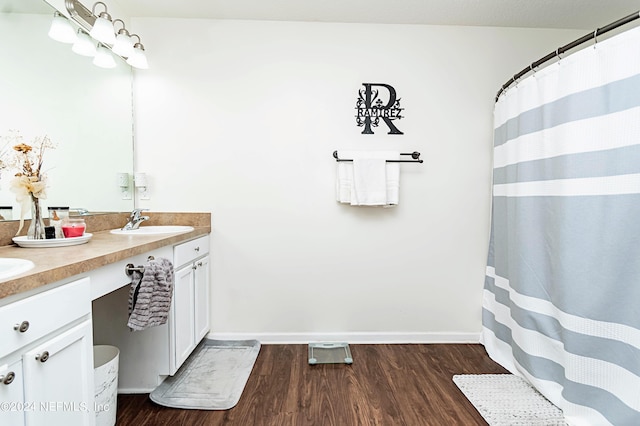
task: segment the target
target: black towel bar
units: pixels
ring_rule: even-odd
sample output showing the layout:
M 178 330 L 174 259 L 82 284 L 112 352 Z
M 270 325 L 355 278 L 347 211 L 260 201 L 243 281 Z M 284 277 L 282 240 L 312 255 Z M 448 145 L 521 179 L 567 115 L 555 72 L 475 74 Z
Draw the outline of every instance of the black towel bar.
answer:
M 400 155 L 408 156 L 412 156 L 412 160 L 386 160 L 386 162 L 390 162 L 413 163 L 423 163 L 423 161 L 420 157 L 420 153 L 416 151 L 415 151 L 411 153 L 400 153 Z M 338 152 L 337 150 L 333 152 L 333 156 L 338 162 L 345 161 L 354 161 L 351 159 L 342 159 L 338 157 Z

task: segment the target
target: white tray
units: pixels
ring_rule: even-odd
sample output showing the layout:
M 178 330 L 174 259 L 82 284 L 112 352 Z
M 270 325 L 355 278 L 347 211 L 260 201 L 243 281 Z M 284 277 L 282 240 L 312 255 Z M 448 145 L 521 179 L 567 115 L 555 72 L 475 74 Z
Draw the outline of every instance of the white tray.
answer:
M 91 233 L 86 233 L 82 236 L 69 238 L 47 239 L 42 239 L 38 240 L 34 239 L 30 239 L 26 236 L 15 237 L 12 239 L 18 246 L 28 248 L 39 248 L 60 247 L 77 245 L 87 243 L 91 239 L 92 235 Z

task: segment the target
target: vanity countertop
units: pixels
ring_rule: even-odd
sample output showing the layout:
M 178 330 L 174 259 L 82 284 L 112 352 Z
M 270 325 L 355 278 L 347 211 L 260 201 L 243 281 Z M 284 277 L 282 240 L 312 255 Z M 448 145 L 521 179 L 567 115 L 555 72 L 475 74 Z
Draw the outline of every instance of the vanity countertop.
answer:
M 159 248 L 180 243 L 211 233 L 211 213 L 150 213 L 151 218 L 146 225 L 166 225 L 173 224 L 190 225 L 194 227 L 193 231 L 177 234 L 151 235 L 141 235 L 131 236 L 111 234 L 110 229 L 121 227 L 126 223 L 127 214 L 115 214 L 114 222 L 105 217 L 101 217 L 93 224 L 88 221 L 88 231 L 93 235 L 90 241 L 84 244 L 64 247 L 46 248 L 21 248 L 15 245 L 0 246 L 0 258 L 19 258 L 31 260 L 36 266 L 24 273 L 0 282 L 0 306 L 12 299 L 19 299 L 23 293 L 27 295 L 38 291 L 40 287 L 120 261 Z

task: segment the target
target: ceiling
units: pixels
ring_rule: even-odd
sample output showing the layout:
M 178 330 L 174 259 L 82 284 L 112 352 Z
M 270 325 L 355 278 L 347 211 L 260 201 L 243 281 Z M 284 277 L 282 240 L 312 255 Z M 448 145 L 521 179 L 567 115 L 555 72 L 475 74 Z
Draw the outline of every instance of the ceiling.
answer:
M 122 0 L 101 0 L 108 5 L 114 5 L 118 10 L 131 17 L 145 17 L 258 20 L 324 22 L 443 25 L 513 27 L 582 29 L 590 31 L 600 28 L 625 16 L 638 12 L 640 5 L 639 0 L 320 0 Z M 50 8 L 42 1 L 0 0 L 0 12 L 50 13 Z M 89 8 L 98 0 L 79 0 Z
M 603 26 L 639 10 L 640 4 L 637 0 L 321 0 L 150 0 L 104 0 L 107 4 L 114 2 L 132 17 L 160 17 L 224 19 L 272 20 L 363 23 L 416 24 L 515 27 L 584 29 L 590 30 Z M 86 0 L 87 5 L 94 0 Z

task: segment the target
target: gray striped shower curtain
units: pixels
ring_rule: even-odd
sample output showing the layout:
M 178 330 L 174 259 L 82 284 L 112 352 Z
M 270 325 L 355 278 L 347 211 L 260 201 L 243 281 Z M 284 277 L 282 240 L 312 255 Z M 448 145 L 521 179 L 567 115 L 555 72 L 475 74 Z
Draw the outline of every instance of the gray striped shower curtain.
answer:
M 640 28 L 634 28 L 572 54 L 524 79 L 501 96 L 495 105 L 492 223 L 483 299 L 482 341 L 490 357 L 513 373 L 526 379 L 548 399 L 562 409 L 569 425 L 640 425 Z

